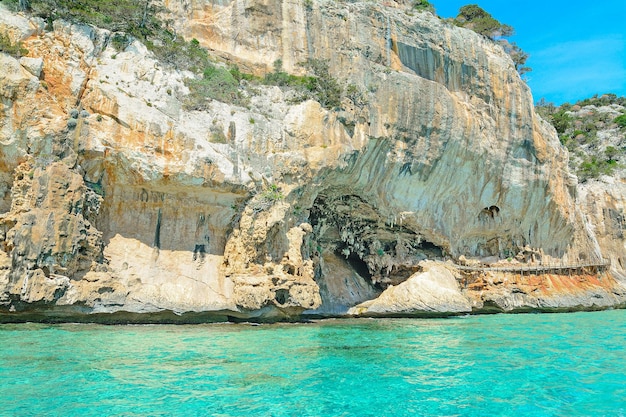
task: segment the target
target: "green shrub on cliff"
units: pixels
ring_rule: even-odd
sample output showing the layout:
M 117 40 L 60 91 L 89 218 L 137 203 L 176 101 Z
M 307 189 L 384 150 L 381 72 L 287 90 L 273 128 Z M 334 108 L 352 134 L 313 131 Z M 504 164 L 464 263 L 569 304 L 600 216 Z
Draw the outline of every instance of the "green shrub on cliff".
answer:
M 285 196 L 279 186 L 275 184 L 269 184 L 258 194 L 254 198 L 251 204 L 252 209 L 256 213 L 267 210 L 276 203 L 285 199 Z
M 626 115 L 615 116 L 615 111 L 626 106 L 626 97 L 618 97 L 614 94 L 605 94 L 578 101 L 574 104 L 565 103 L 559 106 L 549 103 L 542 99 L 536 105 L 536 112 L 554 126 L 559 136 L 561 143 L 568 148 L 570 156 L 570 169 L 575 172 L 581 182 L 605 175 L 613 175 L 616 169 L 624 168 L 626 160 L 626 137 L 622 131 L 616 131 L 615 127 L 626 127 Z
M 186 110 L 207 110 L 211 99 L 226 103 L 244 106 L 248 103 L 239 90 L 239 83 L 233 76 L 228 69 L 210 64 L 205 68 L 202 78 L 198 79 L 187 79 L 185 82 L 191 93 L 186 98 L 184 103 Z
M 12 42 L 10 38 L 7 34 L 0 33 L 0 51 L 8 54 L 16 58 L 20 58 L 20 57 L 28 54 L 28 49 L 24 48 L 21 42 Z
M 16 10 L 17 6 L 17 0 L 0 0 L 0 4 L 2 4 L 9 7 L 10 10 Z
M 602 175 L 612 175 L 618 163 L 613 159 L 603 158 L 593 155 L 585 159 L 580 165 L 577 171 L 578 176 L 580 181 L 584 182 L 588 180 L 588 179 L 597 178 Z
M 340 106 L 341 99 L 343 94 L 343 89 L 336 79 L 330 75 L 328 63 L 322 60 L 312 59 L 305 64 L 308 69 L 312 71 L 315 77 L 312 87 L 312 90 L 317 100 L 323 107 L 332 108 Z
M 26 11 L 30 10 L 30 6 L 31 0 L 0 0 L 0 3 L 4 3 L 10 7 L 14 10 Z
M 154 42 L 148 41 L 146 44 L 154 53 L 159 61 L 179 70 L 187 70 L 197 74 L 202 74 L 206 68 L 213 66 L 213 63 L 206 49 L 200 45 L 199 41 L 194 38 L 190 41 L 186 41 L 181 37 L 169 31 L 162 31 L 160 38 Z
M 252 74 L 241 72 L 238 66 L 237 65 L 234 65 L 230 66 L 229 71 L 231 74 L 238 82 L 244 80 L 250 82 L 258 82 L 260 78 Z
M 156 34 L 162 27 L 162 22 L 157 16 L 164 8 L 161 0 L 83 0 L 79 1 L 73 0 L 30 0 L 30 8 L 32 13 L 49 21 L 61 18 L 74 22 L 90 24 L 116 32 L 120 31 L 125 32 L 140 39 L 145 39 Z
M 618 97 L 616 94 L 610 93 L 600 95 L 596 94 L 592 97 L 581 100 L 576 103 L 577 105 L 582 106 L 592 105 L 597 106 L 603 106 L 617 104 L 617 105 L 626 106 L 626 97 Z
M 161 61 L 178 69 L 197 71 L 202 71 L 208 61 L 207 52 L 196 43 L 188 42 L 168 29 L 169 22 L 162 20 L 161 15 L 165 8 L 162 0 L 30 0 L 30 12 L 34 15 L 42 18 L 48 22 L 48 28 L 51 28 L 52 21 L 61 18 L 75 23 L 88 24 L 116 32 L 111 38 L 112 46 L 119 51 L 123 51 L 131 41 L 131 37 L 138 39 L 148 47 Z
M 432 4 L 428 3 L 430 2 L 426 0 L 414 0 L 412 7 L 414 10 L 421 11 L 425 11 L 434 12 L 435 10 Z
M 270 85 L 283 86 L 306 90 L 311 92 L 315 89 L 316 81 L 315 77 L 307 76 L 296 76 L 283 71 L 282 64 L 282 60 L 279 59 L 274 62 L 274 71 L 265 75 L 263 79 L 263 84 Z
M 506 39 L 514 34 L 514 30 L 512 26 L 502 23 L 497 20 L 490 14 L 476 4 L 470 4 L 460 8 L 459 13 L 453 21 L 454 25 L 470 29 L 500 44 L 503 48 L 511 57 L 515 65 L 516 70 L 522 75 L 531 71 L 533 69 L 525 65 L 529 55 L 525 52 L 514 42 L 510 42 Z
M 464 27 L 472 30 L 493 40 L 503 37 L 508 37 L 513 35 L 514 31 L 511 26 L 501 23 L 490 14 L 476 4 L 470 4 L 460 8 L 459 13 L 453 22 L 458 26 Z
M 261 82 L 266 85 L 273 85 L 295 89 L 299 93 L 298 98 L 294 101 L 302 101 L 308 99 L 313 99 L 317 101 L 324 107 L 330 109 L 340 106 L 342 97 L 344 96 L 344 90 L 339 81 L 330 74 L 328 62 L 324 60 L 313 59 L 301 64 L 313 74 L 313 76 L 297 76 L 289 74 L 283 71 L 282 66 L 282 61 L 278 60 L 274 62 L 274 71 L 266 75 Z
M 566 109 L 561 109 L 550 116 L 549 120 L 556 129 L 557 133 L 561 134 L 565 133 L 570 126 L 573 120 L 572 116 L 568 113 Z
M 120 33 L 115 33 L 111 39 L 111 44 L 116 51 L 120 52 L 124 50 L 129 44 L 130 43 L 130 39 L 126 34 Z
M 161 12 L 165 10 L 163 0 L 30 0 L 30 13 L 46 20 L 50 28 L 53 20 L 60 18 L 77 23 L 89 24 L 113 31 L 110 42 L 117 51 L 123 51 L 135 37 L 146 45 L 156 56 L 159 61 L 179 70 L 188 70 L 200 77 L 185 80 L 191 92 L 184 102 L 186 109 L 205 110 L 209 102 L 215 100 L 238 105 L 247 105 L 247 100 L 243 97 L 239 82 L 243 80 L 287 87 L 297 90 L 301 99 L 315 99 L 324 107 L 331 109 L 339 106 L 343 95 L 343 88 L 335 78 L 331 76 L 327 62 L 320 60 L 311 60 L 303 64 L 313 75 L 297 76 L 284 72 L 280 60 L 276 62 L 274 71 L 261 80 L 253 75 L 242 73 L 236 65 L 227 69 L 212 61 L 206 49 L 195 39 L 188 42 L 182 37 L 168 29 L 170 23 L 161 19 Z M 0 48 L 6 52 L 16 56 L 22 49 L 0 39 Z M 18 7 L 18 0 L 0 0 L 11 4 L 14 9 Z

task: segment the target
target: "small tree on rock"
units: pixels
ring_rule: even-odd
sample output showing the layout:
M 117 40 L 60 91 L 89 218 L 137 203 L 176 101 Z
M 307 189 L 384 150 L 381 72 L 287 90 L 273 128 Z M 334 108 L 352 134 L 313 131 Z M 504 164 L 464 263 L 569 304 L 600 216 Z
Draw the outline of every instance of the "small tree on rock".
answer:
M 506 38 L 514 35 L 514 30 L 512 26 L 501 23 L 490 14 L 476 4 L 470 4 L 460 8 L 458 16 L 454 19 L 454 23 L 458 26 L 470 29 L 500 44 L 511 57 L 515 65 L 516 70 L 522 75 L 533 70 L 525 65 L 529 55 L 521 49 L 518 45 L 513 42 L 509 42 Z

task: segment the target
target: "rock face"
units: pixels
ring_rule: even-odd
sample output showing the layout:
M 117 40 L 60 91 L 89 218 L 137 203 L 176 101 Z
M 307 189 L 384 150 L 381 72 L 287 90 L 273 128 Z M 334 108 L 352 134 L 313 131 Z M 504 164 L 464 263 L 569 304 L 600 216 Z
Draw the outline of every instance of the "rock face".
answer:
M 257 74 L 268 73 L 279 58 L 287 72 L 304 74 L 301 63 L 310 59 L 327 60 L 330 72 L 346 90 L 339 108 L 327 109 L 314 100 L 294 103 L 288 90 L 270 86 L 241 87 L 250 104 L 245 108 L 212 101 L 206 111 L 184 111 L 188 75 L 165 67 L 138 41 L 118 52 L 110 44 L 110 32 L 57 20 L 49 32 L 38 21 L 0 9 L 0 31 L 24 43 L 30 54 L 20 60 L 0 52 L 0 308 L 6 318 L 37 312 L 48 314 L 147 313 L 205 314 L 205 318 L 297 318 L 302 314 L 343 315 L 352 307 L 372 313 L 464 312 L 494 304 L 498 309 L 543 308 L 535 296 L 515 298 L 507 281 L 480 289 L 460 286 L 461 274 L 425 261 L 465 258 L 514 259 L 547 263 L 599 262 L 603 256 L 613 261 L 593 304 L 555 286 L 546 286 L 551 308 L 587 308 L 624 304 L 623 239 L 608 226 L 598 233 L 599 218 L 586 216 L 576 201 L 576 179 L 567 172 L 567 154 L 551 127 L 534 114 L 532 96 L 503 49 L 472 32 L 447 25 L 427 12 L 414 14 L 402 3 L 312 1 L 166 1 L 181 34 L 198 41 L 226 62 Z M 596 285 L 596 275 L 580 274 L 568 283 L 574 289 Z M 596 215 L 616 200 L 597 200 Z
M 408 315 L 416 314 L 421 315 L 432 313 L 439 315 L 443 313 L 471 313 L 472 307 L 469 301 L 461 292 L 458 280 L 455 275 L 459 272 L 444 264 L 431 261 L 423 261 L 420 265 L 424 271 L 413 275 L 396 287 L 390 285 L 378 298 L 364 302 L 350 309 L 347 314 L 372 316 L 393 314 Z

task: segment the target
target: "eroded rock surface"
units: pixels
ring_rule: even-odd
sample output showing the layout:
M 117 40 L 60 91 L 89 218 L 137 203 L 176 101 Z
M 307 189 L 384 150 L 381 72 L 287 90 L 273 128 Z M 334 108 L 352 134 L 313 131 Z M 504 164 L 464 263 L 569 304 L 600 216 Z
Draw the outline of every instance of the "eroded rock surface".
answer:
M 342 315 L 356 305 L 383 294 L 365 307 L 370 312 L 467 311 L 495 303 L 499 309 L 590 306 L 559 286 L 546 286 L 545 301 L 515 296 L 509 284 L 485 287 L 479 297 L 453 283 L 461 276 L 443 265 L 422 270 L 421 261 L 467 258 L 551 263 L 612 260 L 611 270 L 596 293 L 599 306 L 624 304 L 623 237 L 610 228 L 605 208 L 623 198 L 623 191 L 579 206 L 576 200 L 576 180 L 567 169 L 567 154 L 551 127 L 534 114 L 531 94 L 502 48 L 469 31 L 447 25 L 428 13 L 408 13 L 407 4 L 292 0 L 278 2 L 234 1 L 166 2 L 182 35 L 196 38 L 222 60 L 262 76 L 280 59 L 286 72 L 304 74 L 300 63 L 312 58 L 327 61 L 332 75 L 354 94 L 344 94 L 340 107 L 328 109 L 312 99 L 297 103 L 288 89 L 267 86 L 241 87 L 250 104 L 245 108 L 212 100 L 206 111 L 185 111 L 183 104 L 189 93 L 184 74 L 157 62 L 145 46 L 135 41 L 119 52 L 111 46 L 109 31 L 56 20 L 50 32 L 35 20 L 0 9 L 0 31 L 24 43 L 30 54 L 20 60 L 0 52 L 0 306 L 5 312 L 64 309 L 77 314 L 117 312 L 214 313 L 216 317 L 294 319 L 301 314 Z M 580 281 L 569 279 L 567 286 L 581 287 Z
M 457 277 L 458 271 L 445 264 L 429 261 L 425 261 L 420 264 L 424 271 L 413 274 L 405 281 L 396 286 L 390 286 L 377 298 L 357 305 L 349 310 L 347 314 L 371 316 L 396 314 L 401 315 L 417 315 L 452 313 L 467 313 L 472 311 L 472 306 L 466 297 L 462 294 Z

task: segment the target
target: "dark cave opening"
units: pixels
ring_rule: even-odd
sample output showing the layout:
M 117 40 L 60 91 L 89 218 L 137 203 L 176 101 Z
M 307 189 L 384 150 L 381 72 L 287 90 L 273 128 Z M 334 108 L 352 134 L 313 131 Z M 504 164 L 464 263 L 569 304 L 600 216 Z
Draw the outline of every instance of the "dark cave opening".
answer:
M 322 247 L 332 251 L 336 256 L 343 259 L 356 274 L 377 287 L 384 288 L 389 285 L 396 285 L 404 281 L 419 269 L 419 262 L 428 259 L 443 259 L 445 252 L 444 248 L 424 238 L 422 234 L 406 225 L 389 222 L 387 217 L 382 216 L 379 212 L 376 203 L 356 195 L 347 194 L 334 196 L 319 195 L 311 207 L 309 220 L 314 232 L 310 246 L 318 248 L 318 252 L 322 253 Z
M 431 256 L 429 257 L 440 258 L 444 258 L 443 251 L 441 247 L 434 244 L 434 243 L 424 240 L 422 240 L 419 246 L 425 254 L 429 254 Z
M 365 261 L 363 261 L 356 253 L 352 253 L 345 259 L 348 263 L 353 269 L 353 270 L 363 278 L 371 281 L 372 275 Z M 341 251 L 337 250 L 335 255 L 342 257 Z
M 193 261 L 197 260 L 198 258 L 203 261 L 206 255 L 206 249 L 204 244 L 196 244 L 193 253 Z
M 285 289 L 277 289 L 275 293 L 275 299 L 278 304 L 282 305 L 286 303 L 289 298 L 290 294 L 289 295 L 289 290 Z

